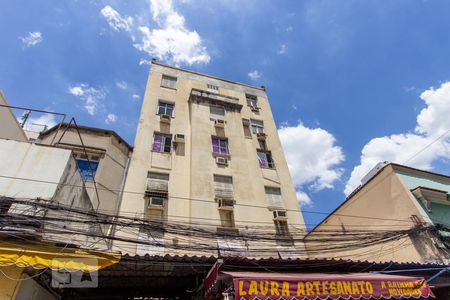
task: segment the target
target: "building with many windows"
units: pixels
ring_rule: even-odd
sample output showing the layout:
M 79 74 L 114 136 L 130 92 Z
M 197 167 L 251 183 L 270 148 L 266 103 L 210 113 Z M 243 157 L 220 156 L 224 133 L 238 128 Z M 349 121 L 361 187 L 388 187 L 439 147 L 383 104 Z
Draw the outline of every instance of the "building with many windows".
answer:
M 160 225 L 149 229 L 118 231 L 115 236 L 149 241 L 147 245 L 117 242 L 117 249 L 133 254 L 144 254 L 157 255 L 178 253 L 189 254 L 224 255 L 231 251 L 233 255 L 285 257 L 294 255 L 294 249 L 303 248 L 299 234 L 304 233 L 305 227 L 266 93 L 264 89 L 166 65 L 153 61 L 141 110 L 133 152 L 119 213 L 139 216 Z M 192 226 L 204 230 L 205 236 L 192 238 L 188 235 L 177 234 L 172 230 L 164 230 L 169 226 Z M 262 237 L 255 240 L 252 235 Z M 295 251 L 296 256 L 303 252 Z

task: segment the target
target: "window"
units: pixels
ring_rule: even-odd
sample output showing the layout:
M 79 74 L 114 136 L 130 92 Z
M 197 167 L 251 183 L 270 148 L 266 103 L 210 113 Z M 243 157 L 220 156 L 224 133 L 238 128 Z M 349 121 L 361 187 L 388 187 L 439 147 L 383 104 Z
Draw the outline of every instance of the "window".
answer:
M 232 228 L 235 226 L 234 223 L 234 212 L 231 210 L 221 210 L 219 211 L 221 222 L 221 226 L 227 228 Z
M 253 95 L 249 94 L 246 94 L 246 97 L 247 105 L 252 108 L 256 109 L 258 108 L 258 104 L 257 97 Z
M 276 231 L 276 234 L 282 236 L 288 236 L 289 234 L 288 224 L 287 221 L 283 220 L 274 220 L 275 227 Z
M 176 89 L 177 83 L 177 79 L 178 78 L 165 75 L 162 75 L 161 86 L 164 87 L 170 88 L 172 89 Z
M 77 165 L 80 171 L 83 180 L 88 181 L 93 181 L 99 164 L 98 160 L 94 160 L 90 159 L 90 161 L 83 159 L 76 159 Z
M 214 183 L 215 197 L 219 199 L 233 199 L 233 184 L 232 177 L 228 176 L 214 175 Z
M 263 133 L 264 131 L 264 126 L 263 121 L 259 120 L 257 120 L 251 119 L 251 125 L 252 133 L 256 134 L 259 133 Z
M 257 150 L 257 154 L 259 162 L 261 168 L 271 168 L 271 169 L 275 168 L 274 162 L 273 161 L 272 156 L 270 151 L 261 150 Z
M 152 151 L 157 152 L 171 153 L 171 144 L 172 136 L 170 135 L 166 135 L 159 133 L 154 133 L 153 145 L 152 146 Z
M 244 136 L 247 138 L 252 138 L 252 135 L 250 129 L 250 120 L 248 119 L 242 119 L 242 121 L 244 132 Z
M 216 137 L 212 137 L 212 149 L 214 154 L 225 155 L 229 155 L 228 146 L 228 141 L 227 139 L 223 139 Z
M 210 106 L 210 118 L 215 119 L 221 119 L 221 120 L 225 119 L 225 109 L 223 106 L 211 105 Z
M 215 85 L 209 84 L 207 84 L 207 89 L 209 92 L 218 93 L 219 89 L 219 87 Z
M 173 103 L 168 103 L 161 101 L 159 101 L 158 106 L 158 110 L 157 114 L 160 115 L 167 115 L 171 117 L 173 117 L 174 105 Z
M 284 203 L 282 198 L 281 191 L 279 188 L 271 187 L 265 187 L 265 192 L 267 204 L 270 210 L 271 209 L 284 209 Z

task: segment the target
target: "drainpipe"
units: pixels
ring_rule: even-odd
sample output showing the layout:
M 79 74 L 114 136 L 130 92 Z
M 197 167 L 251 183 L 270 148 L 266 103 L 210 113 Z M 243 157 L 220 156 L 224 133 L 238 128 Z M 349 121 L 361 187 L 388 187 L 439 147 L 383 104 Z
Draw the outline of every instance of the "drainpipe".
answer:
M 117 204 L 115 213 L 116 217 L 114 217 L 114 220 L 116 220 L 118 215 L 119 215 L 119 211 L 121 206 L 122 201 L 124 192 L 124 188 L 129 169 L 129 167 L 131 159 L 131 153 L 129 153 L 127 159 L 125 166 L 124 173 L 120 186 L 118 203 Z M 116 225 L 114 224 L 113 224 L 108 235 L 110 238 L 107 243 L 108 245 L 108 249 L 112 249 L 112 241 L 111 236 L 112 238 L 115 234 Z

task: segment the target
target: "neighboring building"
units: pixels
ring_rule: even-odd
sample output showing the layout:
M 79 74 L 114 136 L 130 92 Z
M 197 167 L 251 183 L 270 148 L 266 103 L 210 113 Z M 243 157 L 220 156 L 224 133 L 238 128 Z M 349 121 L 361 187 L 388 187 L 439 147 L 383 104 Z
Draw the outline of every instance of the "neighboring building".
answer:
M 120 254 L 109 251 L 105 253 L 109 246 L 104 237 L 106 230 L 99 225 L 94 206 L 85 187 L 86 174 L 79 168 L 80 162 L 75 159 L 72 149 L 39 144 L 29 140 L 10 108 L 0 94 L 1 105 L 7 105 L 0 108 L 0 183 L 0 299 L 59 299 L 55 293 L 49 293 L 49 280 L 43 286 L 36 282 L 36 277 L 25 274 L 35 268 L 41 269 L 47 266 L 56 269 L 63 273 L 62 281 L 70 277 L 72 273 L 64 273 L 65 270 L 77 272 L 96 269 L 118 262 Z M 121 151 L 127 152 L 131 147 L 122 145 L 124 141 L 118 138 L 111 138 L 111 144 L 119 144 L 105 151 L 111 159 L 104 159 L 105 165 L 115 165 L 109 161 L 120 155 Z M 125 167 L 120 168 L 106 167 L 104 172 L 117 172 L 110 177 L 123 176 Z M 99 132 L 97 137 L 90 141 L 100 146 L 103 140 Z M 46 137 L 52 134 L 54 128 L 42 135 L 42 142 L 47 142 Z M 118 200 L 110 197 L 109 201 L 117 210 Z M 71 134 L 69 128 L 66 139 L 70 140 Z M 120 182 L 114 188 L 120 189 Z M 90 137 L 85 136 L 87 143 Z
M 115 214 L 118 210 L 121 194 L 123 187 L 128 163 L 132 148 L 129 144 L 113 131 L 104 129 L 82 126 L 75 127 L 74 125 L 63 124 L 59 129 L 59 124 L 41 133 L 35 143 L 40 144 L 49 145 L 53 142 L 52 146 L 72 150 L 74 156 L 77 162 L 78 167 L 85 182 L 86 188 L 95 210 L 110 214 Z
M 224 255 L 227 249 L 235 250 L 234 255 L 259 256 L 290 256 L 284 250 L 293 249 L 292 237 L 305 230 L 303 219 L 281 145 L 266 93 L 264 89 L 158 63 L 153 61 L 139 120 L 133 153 L 124 190 L 133 192 L 124 194 L 120 209 L 122 213 L 143 215 L 147 219 L 165 224 L 174 223 L 200 225 L 214 233 L 210 238 L 198 239 L 142 229 L 138 232 L 130 233 L 117 232 L 117 236 L 127 236 L 152 241 L 165 247 L 146 246 L 120 243 L 120 248 L 132 254 L 160 254 L 177 252 L 172 248 L 189 248 L 195 244 L 219 245 L 219 252 L 212 250 L 186 252 L 191 254 Z M 250 234 L 257 228 L 278 239 L 261 243 L 244 242 L 222 237 L 237 234 Z M 296 249 L 303 249 L 303 245 L 297 242 Z M 258 253 L 258 247 L 266 249 Z
M 45 221 L 37 227 L 33 225 L 27 226 L 12 225 L 8 228 L 2 227 L 3 232 L 19 227 L 16 234 L 19 235 L 24 233 L 31 235 L 48 242 L 65 243 L 86 247 L 97 241 L 96 247 L 106 250 L 106 244 L 86 235 L 62 234 L 54 234 L 52 230 L 59 230 L 63 228 L 80 230 L 86 232 L 95 232 L 101 235 L 103 230 L 97 225 L 80 224 L 66 221 L 64 216 L 68 214 L 54 209 L 45 209 L 34 206 L 31 202 L 45 200 L 72 208 L 82 209 L 88 212 L 93 212 L 94 210 L 85 188 L 75 160 L 69 150 L 55 148 L 36 145 L 31 143 L 0 139 L 0 157 L 8 158 L 0 161 L 0 196 L 1 212 L 6 215 L 54 218 L 61 220 L 56 222 Z M 12 200 L 30 200 L 31 204 L 20 204 L 8 201 L 8 198 Z M 75 213 L 67 216 L 77 217 Z M 39 220 L 31 223 L 39 224 Z
M 310 257 L 334 257 L 378 261 L 414 262 L 429 263 L 449 263 L 450 256 L 448 238 L 450 234 L 450 176 L 438 174 L 392 163 L 382 163 L 375 167 L 373 172 L 369 173 L 363 180 L 363 184 L 356 190 L 334 211 L 310 232 L 305 239 L 305 244 Z M 364 246 L 369 241 L 363 240 L 352 248 L 344 243 L 346 235 L 359 231 L 375 232 L 381 234 L 388 230 L 407 230 L 416 226 L 418 231 L 394 240 L 388 238 L 384 241 Z M 323 235 L 330 231 L 334 232 L 335 236 L 342 237 L 342 242 L 334 241 L 332 245 L 325 245 Z M 427 230 L 420 230 L 420 228 L 430 228 Z M 342 245 L 342 249 L 336 249 Z

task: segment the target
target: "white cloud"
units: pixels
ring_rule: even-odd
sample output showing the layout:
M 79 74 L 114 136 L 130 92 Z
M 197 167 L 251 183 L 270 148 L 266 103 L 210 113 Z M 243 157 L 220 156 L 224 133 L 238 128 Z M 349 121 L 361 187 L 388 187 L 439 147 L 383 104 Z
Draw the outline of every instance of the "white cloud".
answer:
M 353 169 L 351 176 L 345 188 L 345 192 L 348 196 L 360 183 L 360 179 L 366 175 L 378 162 L 385 161 L 400 163 L 427 170 L 431 170 L 433 162 L 450 157 L 450 141 L 447 139 L 450 127 L 450 82 L 445 82 L 437 89 L 431 88 L 423 92 L 419 97 L 425 102 L 426 106 L 417 117 L 417 123 L 414 132 L 397 134 L 375 138 L 365 145 L 361 153 L 360 164 Z
M 279 51 L 278 49 L 278 54 L 285 54 L 287 51 L 287 46 L 286 44 L 282 44 L 280 47 Z
M 250 78 L 251 80 L 255 81 L 259 79 L 259 77 L 260 79 L 262 75 L 258 70 L 254 70 L 252 71 L 251 71 L 247 74 Z
M 55 119 L 55 115 L 51 114 L 43 114 L 37 117 L 33 117 L 33 113 L 32 112 L 30 116 L 25 124 L 24 129 L 30 131 L 36 132 L 40 132 L 50 128 L 56 125 L 57 123 Z
M 116 82 L 117 89 L 118 88 L 124 90 L 126 90 L 128 86 L 126 82 L 124 81 L 120 81 Z
M 110 113 L 109 115 L 108 113 L 106 120 L 105 118 L 105 123 L 108 124 L 114 123 L 116 122 L 118 118 L 117 115 L 116 115 L 112 113 Z
M 129 17 L 123 17 L 114 9 L 111 6 L 107 5 L 100 11 L 101 15 L 105 18 L 111 28 L 112 28 L 116 31 L 120 31 L 122 30 L 126 31 L 130 31 L 133 24 L 133 18 L 128 16 Z
M 133 45 L 136 49 L 145 52 L 151 56 L 175 65 L 184 64 L 191 65 L 199 63 L 209 63 L 210 57 L 206 48 L 203 44 L 202 39 L 196 31 L 189 30 L 186 26 L 184 16 L 177 12 L 174 7 L 172 0 L 150 0 L 150 6 L 153 21 L 157 24 L 159 28 L 151 28 L 144 25 L 138 26 L 134 26 L 132 17 L 122 18 L 119 13 L 109 6 L 105 6 L 101 12 L 111 26 L 117 31 L 122 29 L 130 32 L 131 36 L 134 42 L 136 34 L 140 36 L 140 40 L 136 41 Z M 139 65 L 150 63 L 146 60 L 140 60 Z
M 40 32 L 29 32 L 27 36 L 23 37 L 20 37 L 21 40 L 24 46 L 27 47 L 35 46 L 37 44 L 42 42 L 43 40 L 42 33 Z
M 312 205 L 312 201 L 307 194 L 300 190 L 306 188 L 312 191 L 318 191 L 328 188 L 333 188 L 334 183 L 339 180 L 344 170 L 338 166 L 345 160 L 345 158 L 341 148 L 336 145 L 336 140 L 334 136 L 325 130 L 320 128 L 309 128 L 300 123 L 294 127 L 285 126 L 281 127 L 278 131 L 290 172 L 296 188 L 299 201 L 307 205 Z
M 300 203 L 302 207 L 312 207 L 313 205 L 313 203 L 311 199 L 305 192 L 297 190 L 296 193 L 297 199 Z
M 149 60 L 144 59 L 140 59 L 139 64 L 140 65 L 151 65 L 151 61 Z
M 140 96 L 137 94 L 133 94 L 132 97 L 133 100 L 136 101 L 140 99 Z
M 100 107 L 102 106 L 102 101 L 106 96 L 106 92 L 102 89 L 97 89 L 88 85 L 88 84 L 81 83 L 81 84 L 74 86 L 70 87 L 68 91 L 71 94 L 78 97 L 82 100 L 85 110 L 91 115 L 95 115 Z

